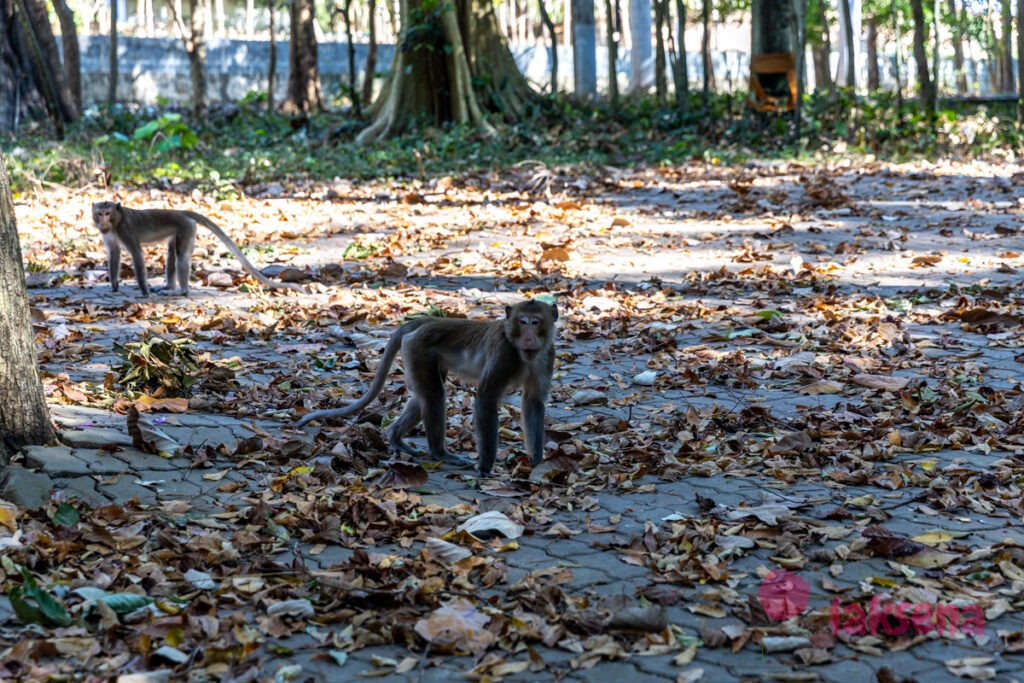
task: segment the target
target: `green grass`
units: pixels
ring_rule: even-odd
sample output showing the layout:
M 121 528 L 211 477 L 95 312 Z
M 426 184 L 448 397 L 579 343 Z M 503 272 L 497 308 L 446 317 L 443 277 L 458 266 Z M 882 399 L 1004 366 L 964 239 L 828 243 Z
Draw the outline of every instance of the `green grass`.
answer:
M 608 165 L 622 167 L 674 165 L 693 160 L 740 162 L 751 158 L 820 159 L 849 154 L 871 154 L 884 159 L 903 160 L 940 155 L 966 157 L 1021 155 L 1022 137 L 1013 106 L 942 112 L 934 126 L 916 112 L 912 100 L 899 109 L 891 95 L 855 98 L 841 91 L 834 97 L 808 96 L 800 148 L 792 146 L 789 120 L 778 116 L 757 122 L 746 108 L 743 95 L 713 97 L 705 111 L 700 94 L 693 94 L 687 112 L 658 105 L 653 98 L 627 99 L 619 111 L 575 105 L 565 98 L 540 98 L 533 116 L 517 124 L 501 126 L 500 136 L 490 139 L 466 128 L 424 126 L 417 132 L 361 148 L 353 140 L 364 124 L 335 114 L 320 114 L 296 129 L 286 117 L 265 114 L 254 102 L 216 109 L 202 125 L 184 116 L 179 123 L 166 109 L 137 114 L 122 108 L 89 116 L 72 126 L 63 141 L 53 141 L 45 126 L 25 127 L 14 137 L 0 139 L 16 193 L 51 183 L 75 187 L 94 182 L 128 186 L 168 186 L 184 190 L 197 189 L 226 197 L 260 183 L 322 181 L 334 178 L 400 180 L 417 178 L 421 164 L 428 177 L 492 172 L 529 159 L 549 166 Z

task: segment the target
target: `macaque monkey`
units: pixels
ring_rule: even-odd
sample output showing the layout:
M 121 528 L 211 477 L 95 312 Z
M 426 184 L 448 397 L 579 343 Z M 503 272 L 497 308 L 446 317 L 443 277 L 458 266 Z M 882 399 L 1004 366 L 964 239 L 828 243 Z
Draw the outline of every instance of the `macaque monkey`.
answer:
M 534 466 L 541 462 L 544 452 L 544 419 L 545 403 L 551 384 L 554 360 L 554 326 L 558 316 L 557 307 L 534 299 L 506 307 L 506 319 L 499 321 L 478 321 L 429 317 L 417 318 L 404 324 L 392 334 L 370 387 L 360 399 L 342 408 L 318 411 L 306 415 L 296 423 L 299 427 L 311 421 L 353 414 L 369 405 L 382 389 L 397 353 L 401 350 L 409 397 L 402 413 L 386 430 L 392 449 L 416 456 L 417 452 L 403 440 L 404 434 L 423 421 L 431 458 L 463 466 L 473 464 L 468 458 L 450 453 L 445 449 L 446 419 L 444 380 L 449 372 L 475 382 L 477 389 L 474 405 L 474 423 L 478 455 L 477 470 L 485 477 L 491 472 L 498 445 L 498 407 L 504 396 L 516 388 L 521 388 L 521 417 L 526 447 Z
M 272 281 L 259 272 L 230 237 L 208 218 L 194 211 L 157 209 L 133 210 L 113 202 L 99 202 L 92 205 L 93 220 L 104 241 L 108 259 L 108 270 L 112 291 L 118 292 L 122 246 L 129 252 L 142 297 L 147 297 L 150 293 L 142 248 L 142 244 L 165 240 L 168 244 L 165 293 L 188 295 L 191 263 L 198 223 L 202 224 L 223 242 L 249 273 L 266 286 L 274 288 L 285 288 L 303 292 L 297 284 Z

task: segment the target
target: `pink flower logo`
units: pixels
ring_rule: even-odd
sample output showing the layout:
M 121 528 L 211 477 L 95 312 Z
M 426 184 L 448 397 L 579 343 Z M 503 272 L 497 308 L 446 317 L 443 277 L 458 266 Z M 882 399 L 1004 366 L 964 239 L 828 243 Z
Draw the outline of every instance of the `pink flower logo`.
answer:
M 758 595 L 759 601 L 769 619 L 773 621 L 783 621 L 798 615 L 805 609 L 809 600 L 810 586 L 803 578 L 787 570 L 772 570 L 763 578 Z

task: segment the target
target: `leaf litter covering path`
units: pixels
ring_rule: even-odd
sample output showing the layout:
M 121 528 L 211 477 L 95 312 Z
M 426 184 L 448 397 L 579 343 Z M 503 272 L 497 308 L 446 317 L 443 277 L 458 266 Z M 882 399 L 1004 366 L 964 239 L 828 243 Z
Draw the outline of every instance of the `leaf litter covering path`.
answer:
M 91 194 L 54 192 L 20 198 L 17 209 L 46 384 L 51 401 L 125 415 L 138 409 L 139 443 L 175 455 L 169 477 L 202 474 L 202 497 L 163 492 L 146 500 L 56 501 L 39 511 L 0 507 L 9 600 L 2 610 L 3 676 L 31 680 L 66 674 L 106 676 L 150 670 L 192 680 L 339 680 L 364 675 L 393 680 L 499 679 L 660 680 L 921 680 L 1012 678 L 1022 665 L 1024 418 L 1019 378 L 1022 242 L 1017 167 L 953 164 L 938 166 L 699 166 L 638 172 L 603 169 L 524 170 L 400 185 L 335 184 L 284 188 L 289 197 L 216 202 L 153 191 L 122 196 L 127 203 L 201 210 L 227 229 L 269 273 L 306 281 L 306 297 L 259 292 L 212 237 L 201 237 L 194 297 L 135 300 L 130 279 L 118 295 L 109 294 L 99 242 L 87 221 Z M 385 338 L 402 316 L 438 307 L 451 315 L 495 317 L 507 300 L 556 293 L 561 313 L 557 376 L 550 404 L 548 460 L 531 472 L 522 450 L 515 405 L 503 409 L 501 440 L 511 451 L 495 478 L 477 483 L 470 472 L 388 460 L 379 426 L 403 401 L 400 373 L 364 418 L 300 432 L 287 427 L 293 416 L 350 400 L 366 386 Z M 158 338 L 192 341 L 187 409 L 169 386 L 130 391 L 117 384 L 118 345 Z M 214 413 L 251 426 L 252 437 L 227 444 L 155 442 L 159 420 L 181 425 Z M 449 395 L 449 438 L 455 450 L 472 451 L 471 392 L 456 383 Z M 132 451 L 113 444 L 92 452 L 97 461 Z M 160 274 L 162 253 L 154 248 L 149 267 Z

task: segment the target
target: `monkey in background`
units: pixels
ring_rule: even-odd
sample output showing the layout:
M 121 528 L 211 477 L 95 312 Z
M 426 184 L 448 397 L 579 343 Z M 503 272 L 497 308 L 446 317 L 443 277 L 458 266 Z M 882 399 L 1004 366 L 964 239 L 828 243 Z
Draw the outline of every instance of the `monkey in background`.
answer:
M 166 278 L 165 293 L 188 295 L 191 264 L 198 224 L 202 224 L 221 240 L 248 272 L 265 286 L 304 292 L 297 284 L 272 281 L 259 272 L 230 237 L 208 218 L 194 211 L 157 209 L 137 210 L 124 207 L 119 203 L 106 201 L 92 204 L 93 220 L 104 241 L 108 259 L 108 272 L 112 291 L 119 291 L 121 247 L 128 249 L 142 297 L 148 297 L 150 292 L 142 245 L 167 239 Z
M 499 321 L 480 321 L 426 317 L 410 320 L 394 332 L 388 341 L 370 387 L 360 399 L 342 408 L 318 411 L 306 415 L 295 424 L 300 427 L 311 421 L 353 414 L 369 405 L 382 389 L 397 354 L 401 351 L 409 397 L 402 413 L 386 430 L 392 449 L 416 456 L 417 452 L 404 441 L 404 434 L 423 421 L 430 458 L 462 466 L 471 465 L 472 461 L 464 456 L 449 453 L 445 448 L 446 418 L 444 381 L 449 372 L 476 383 L 477 389 L 474 405 L 474 425 L 478 455 L 477 470 L 484 477 L 490 473 L 496 456 L 498 441 L 498 407 L 505 395 L 516 388 L 521 388 L 521 415 L 525 445 L 535 467 L 544 456 L 544 411 L 553 373 L 555 323 L 558 317 L 556 306 L 536 300 L 528 300 L 506 308 L 506 318 Z

